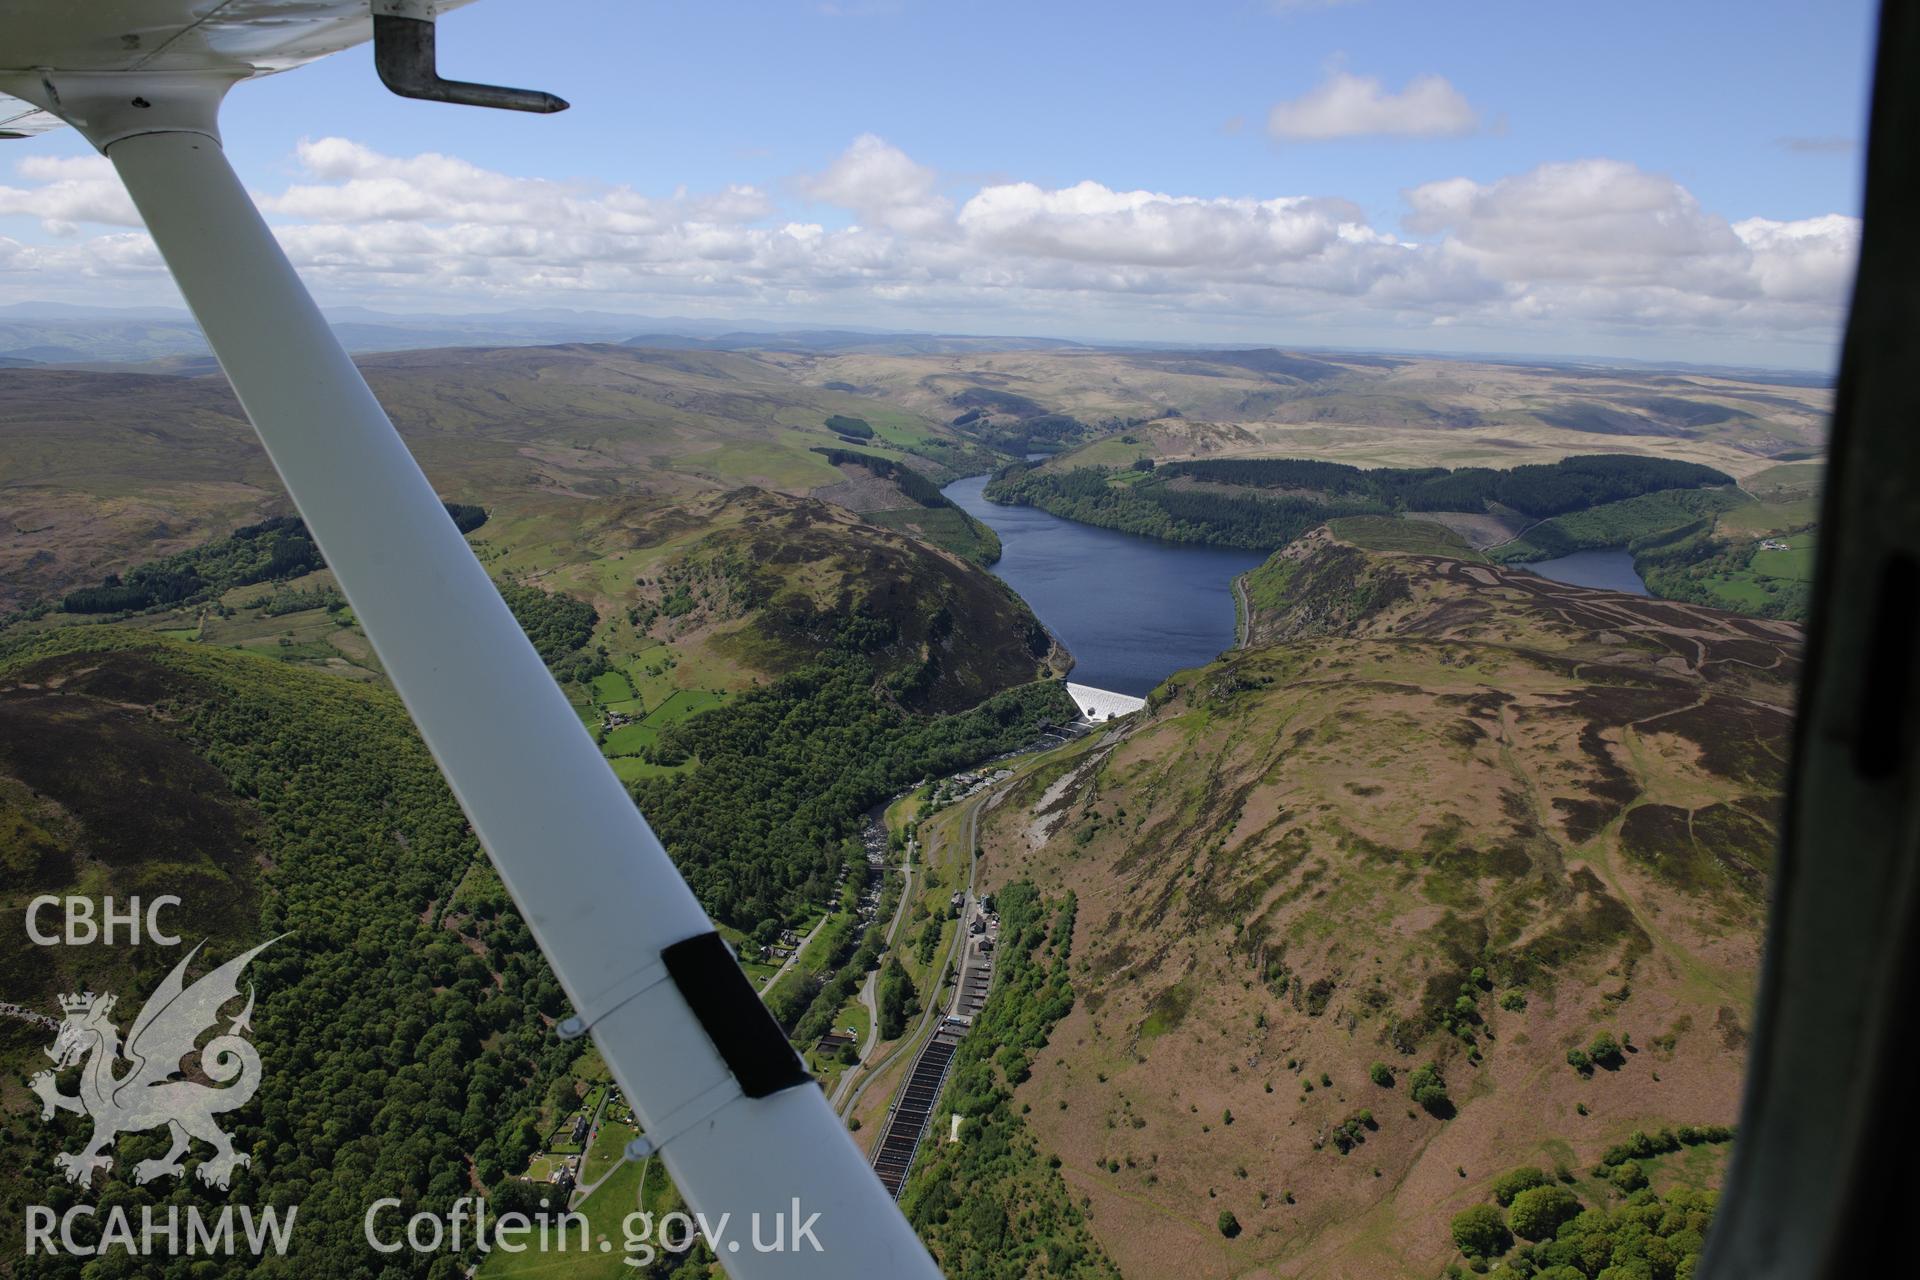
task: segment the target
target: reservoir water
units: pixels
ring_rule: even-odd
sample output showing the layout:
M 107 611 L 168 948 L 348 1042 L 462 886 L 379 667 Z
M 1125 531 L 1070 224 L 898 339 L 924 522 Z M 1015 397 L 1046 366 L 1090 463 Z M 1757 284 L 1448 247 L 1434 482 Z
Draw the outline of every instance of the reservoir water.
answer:
M 956 481 L 942 491 L 957 505 L 996 532 L 1004 553 L 992 570 L 1015 589 L 1077 659 L 1071 677 L 1076 683 L 1142 697 L 1173 672 L 1208 662 L 1235 644 L 1235 610 L 1231 579 L 1265 560 L 1261 553 L 1172 543 L 1065 520 L 1036 508 L 995 504 L 983 498 L 986 475 Z
M 1516 566 L 1556 581 L 1578 586 L 1600 588 L 1647 596 L 1651 594 L 1635 568 L 1631 554 L 1624 547 L 1598 550 L 1584 550 L 1551 560 L 1521 563 Z

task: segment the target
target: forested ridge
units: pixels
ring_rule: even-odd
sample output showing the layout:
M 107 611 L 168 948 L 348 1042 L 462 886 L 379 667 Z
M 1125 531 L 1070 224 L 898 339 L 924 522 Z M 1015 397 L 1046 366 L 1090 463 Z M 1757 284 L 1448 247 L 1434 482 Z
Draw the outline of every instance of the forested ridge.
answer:
M 1552 464 L 1527 464 L 1511 468 L 1363 468 L 1328 462 L 1287 459 L 1228 459 L 1175 462 L 1162 467 L 1158 474 L 1263 489 L 1302 489 L 1374 499 L 1396 510 L 1426 511 L 1481 510 L 1493 502 L 1527 515 L 1543 518 L 1657 491 L 1733 485 L 1733 477 L 1704 465 L 1640 455 L 1607 454 L 1568 457 Z
M 1726 489 L 1658 491 L 1539 521 L 1510 542 L 1489 549 L 1490 558 L 1507 562 L 1551 559 L 1583 549 L 1629 546 L 1651 537 L 1664 536 L 1684 526 L 1702 524 L 1711 528 L 1715 514 L 1736 507 L 1748 499 L 1737 491 Z
M 214 598 L 233 587 L 287 580 L 326 566 L 302 519 L 296 516 L 279 516 L 241 527 L 225 537 L 133 568 L 122 575 L 110 575 L 98 586 L 74 590 L 63 597 L 60 608 L 69 613 L 88 614 L 129 612 Z M 463 535 L 485 524 L 488 512 L 473 504 L 442 503 Z
M 964 713 L 931 719 L 913 718 L 876 697 L 874 667 L 857 653 L 840 651 L 793 675 L 674 726 L 663 734 L 659 752 L 672 760 L 695 758 L 699 766 L 686 775 L 641 779 L 633 793 L 705 905 L 719 919 L 747 930 L 830 899 L 835 878 L 849 854 L 841 847 L 867 808 L 923 778 L 939 776 L 1032 741 L 1041 723 L 1072 720 L 1074 711 L 1062 684 L 1046 681 L 1009 690 Z
M 1297 459 L 1221 459 L 1168 463 L 1129 483 L 1116 483 L 1115 473 L 1097 467 L 1045 472 L 1017 463 L 997 473 L 985 492 L 994 501 L 1038 507 L 1070 519 L 1154 537 L 1270 551 L 1334 517 L 1414 511 L 1486 511 L 1495 506 L 1542 519 L 1652 493 L 1734 484 L 1730 475 L 1696 464 L 1632 455 L 1592 455 L 1501 470 L 1485 468 L 1360 468 L 1343 464 Z
M 1060 473 L 1030 471 L 1018 466 L 999 473 L 984 492 L 994 502 L 1035 506 L 1067 519 L 1166 540 L 1266 550 L 1281 546 L 1328 519 L 1348 515 L 1385 512 L 1385 505 L 1370 499 L 1315 498 L 1289 495 L 1245 496 L 1177 490 L 1150 480 L 1128 486 L 1113 485 L 1104 469 L 1082 468 Z
M 227 536 L 109 577 L 99 586 L 74 590 L 62 598 L 61 609 L 74 614 L 122 614 L 216 600 L 234 587 L 260 584 L 286 584 L 328 566 L 300 517 L 281 516 L 242 527 Z M 587 645 L 600 616 L 589 603 L 568 595 L 512 583 L 498 583 L 498 589 L 544 661 L 564 678 L 591 679 L 606 664 L 572 657 Z M 282 585 L 250 602 L 270 617 L 312 608 L 344 609 L 347 601 L 336 587 L 302 589 Z M 487 522 L 487 512 L 478 505 L 443 503 L 460 532 L 470 532 Z
M 445 1210 L 455 1198 L 520 1169 L 537 1139 L 531 1124 L 540 1098 L 578 1049 L 550 1035 L 546 1019 L 564 1012 L 564 999 L 523 922 L 501 892 L 449 791 L 394 695 L 256 657 L 108 628 L 77 628 L 8 646 L 0 676 L 59 682 L 67 698 L 142 699 L 225 778 L 234 795 L 260 817 L 258 856 L 266 890 L 257 922 L 233 921 L 233 934 L 257 942 L 283 934 L 246 971 L 258 994 L 252 1033 L 266 1068 L 256 1099 L 224 1121 L 253 1163 L 237 1172 L 227 1202 L 300 1207 L 289 1256 L 132 1261 L 121 1254 L 84 1266 L 88 1276 L 426 1276 L 435 1259 L 409 1252 L 381 1258 L 364 1245 L 360 1221 L 373 1199 L 393 1195 L 413 1209 Z M 5 1142 L 17 1175 L 6 1182 L 8 1233 L 19 1230 L 24 1202 L 64 1207 L 84 1199 L 129 1205 L 204 1202 L 199 1184 L 177 1180 L 134 1186 L 126 1171 L 167 1147 L 165 1131 L 122 1135 L 108 1184 L 81 1196 L 54 1171 L 53 1155 L 82 1141 L 84 1121 L 44 1124 L 23 1109 L 9 1117 Z M 83 1260 L 40 1256 L 14 1264 L 19 1276 L 81 1275 Z M 121 1001 L 131 1014 L 141 993 L 126 991 Z

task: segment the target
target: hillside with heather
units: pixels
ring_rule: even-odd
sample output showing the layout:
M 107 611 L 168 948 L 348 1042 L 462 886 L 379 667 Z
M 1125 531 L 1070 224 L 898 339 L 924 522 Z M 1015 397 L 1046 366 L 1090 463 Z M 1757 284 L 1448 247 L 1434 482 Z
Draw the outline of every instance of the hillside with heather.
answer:
M 1127 725 L 1058 753 L 987 804 L 980 822 L 983 878 L 1078 895 L 1070 974 L 1075 1000 L 1016 1091 L 1023 1113 L 1100 1245 L 1126 1275 L 1428 1277 L 1487 1253 L 1531 1260 L 1558 1223 L 1522 1222 L 1498 1180 L 1525 1166 L 1589 1210 L 1635 1214 L 1628 1195 L 1643 1186 L 1681 1206 L 1718 1183 L 1737 1106 L 1801 641 L 1794 625 L 1556 583 L 1465 559 L 1367 551 L 1321 530 L 1279 552 L 1249 578 L 1253 646 L 1168 680 Z M 1452 1220 L 1488 1227 L 1464 1255 Z

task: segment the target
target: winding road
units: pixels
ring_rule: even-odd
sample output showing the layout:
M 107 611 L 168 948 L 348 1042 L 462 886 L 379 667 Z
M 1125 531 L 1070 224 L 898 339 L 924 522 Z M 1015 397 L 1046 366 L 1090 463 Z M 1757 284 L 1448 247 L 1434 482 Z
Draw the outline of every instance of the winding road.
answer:
M 879 969 L 866 974 L 858 996 L 868 1015 L 867 1039 L 859 1051 L 859 1062 L 843 1074 L 830 1100 L 831 1104 L 838 1108 L 854 1077 L 858 1074 L 877 1044 L 878 1020 L 876 989 Z M 903 883 L 894 914 L 886 931 L 881 956 L 886 956 L 894 950 L 912 891 L 914 844 L 910 843 L 902 867 Z
M 759 990 L 758 994 L 764 997 L 774 984 L 793 967 L 817 934 L 834 913 L 830 908 L 808 933 L 796 944 L 783 964 L 766 981 Z
M 1245 588 L 1245 573 L 1234 577 L 1232 581 L 1237 603 L 1236 634 L 1235 649 L 1243 649 L 1247 647 L 1250 639 L 1251 617 L 1250 601 Z

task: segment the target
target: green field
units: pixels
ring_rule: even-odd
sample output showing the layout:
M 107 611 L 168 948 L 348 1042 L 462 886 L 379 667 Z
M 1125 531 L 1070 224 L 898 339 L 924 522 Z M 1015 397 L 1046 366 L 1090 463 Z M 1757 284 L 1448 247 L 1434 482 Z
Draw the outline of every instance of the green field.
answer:
M 643 722 L 623 725 L 609 732 L 602 745 L 604 753 L 609 756 L 634 756 L 653 745 L 658 740 L 658 729 Z
M 1154 456 L 1156 451 L 1151 442 L 1140 436 L 1111 436 L 1094 441 L 1057 458 L 1044 461 L 1041 465 L 1046 468 L 1064 470 L 1076 467 L 1099 467 L 1128 468 L 1137 459 Z
M 838 1033 L 852 1028 L 856 1050 L 865 1044 L 871 1020 L 857 993 L 835 1013 L 830 1029 Z M 837 1055 L 823 1056 L 816 1051 L 812 1044 L 804 1048 L 804 1059 L 815 1078 L 830 1094 L 839 1081 L 841 1074 L 849 1068 Z
M 1776 578 L 1797 581 L 1811 581 L 1814 575 L 1816 555 L 1815 536 L 1810 532 L 1780 540 L 1788 544 L 1788 550 L 1761 550 L 1754 553 L 1751 566 L 1753 573 L 1762 578 Z
M 808 450 L 823 443 L 822 435 L 796 432 L 782 434 L 780 442 L 724 444 L 713 449 L 688 455 L 682 462 L 683 469 L 708 476 L 721 483 L 734 483 L 740 480 L 785 489 L 801 490 L 835 483 L 842 478 L 839 471 L 819 455 Z
M 1824 481 L 1826 467 L 1823 462 L 1801 462 L 1775 465 L 1747 477 L 1741 484 L 1747 491 L 1768 502 L 1798 497 L 1817 497 Z
M 703 711 L 719 705 L 724 701 L 724 694 L 706 689 L 682 689 L 677 691 L 651 713 L 643 723 L 656 729 L 684 720 Z
M 1754 550 L 1748 567 L 1711 574 L 1701 580 L 1713 597 L 1712 603 L 1747 612 L 1761 612 L 1775 595 L 1781 592 L 1786 584 L 1809 583 L 1814 578 L 1816 557 L 1816 535 L 1811 530 L 1780 540 L 1788 543 L 1788 550 Z
M 930 794 L 931 788 L 923 786 L 898 798 L 887 807 L 884 814 L 884 823 L 889 833 L 898 833 L 918 817 Z
M 878 408 L 872 401 L 862 399 L 854 402 L 846 412 L 864 419 L 875 429 L 879 440 L 903 450 L 912 450 L 931 443 L 945 443 L 928 430 L 927 420 L 915 414 L 896 410 Z
M 871 1020 L 864 1005 L 855 997 L 845 1005 L 836 1017 L 834 1024 L 836 1030 L 851 1028 L 857 1045 L 863 1043 L 870 1027 Z
M 636 697 L 636 692 L 625 673 L 617 670 L 602 673 L 592 681 L 591 687 L 595 700 L 612 709 Z
M 640 754 L 656 744 L 663 729 L 721 704 L 725 699 L 724 693 L 703 689 L 678 689 L 671 694 L 641 720 L 619 726 L 608 733 L 601 744 L 603 754 L 613 760 L 616 773 L 626 782 L 637 778 L 685 771 L 687 765 L 668 766 L 652 764 L 639 758 Z M 596 693 L 603 687 L 628 688 L 628 677 L 623 673 L 609 672 L 594 681 Z
M 562 687 L 570 706 L 583 725 L 591 733 L 596 734 L 603 720 L 603 714 L 601 708 L 591 700 L 590 692 L 577 684 L 569 684 Z
M 850 911 L 836 911 L 833 918 L 815 932 L 812 918 L 793 927 L 804 938 L 811 932 L 812 936 L 802 949 L 792 968 L 787 971 L 766 995 L 767 1004 L 776 1009 L 782 1008 L 782 999 L 797 989 L 819 985 L 831 977 L 831 957 L 836 948 L 856 926 L 858 920 Z
M 716 929 L 729 944 L 757 991 L 777 970 L 777 966 L 749 957 L 747 953 L 751 950 L 747 942 L 747 934 L 736 927 L 722 923 L 716 923 Z
M 574 1211 L 584 1215 L 588 1223 L 586 1249 L 582 1251 L 577 1230 L 553 1234 L 546 1249 L 539 1249 L 537 1234 L 520 1239 L 529 1246 L 524 1253 L 512 1254 L 497 1250 L 488 1254 L 475 1274 L 488 1280 L 514 1280 L 519 1277 L 563 1277 L 568 1280 L 608 1280 L 637 1273 L 625 1264 L 623 1219 L 638 1209 L 643 1172 L 653 1160 L 624 1163 Z
M 1758 538 L 1786 531 L 1805 528 L 1819 520 L 1819 506 L 1817 500 L 1809 495 L 1778 500 L 1765 500 L 1724 512 L 1717 521 L 1716 529 L 1724 536 Z
M 614 774 L 624 782 L 630 783 L 642 778 L 661 777 L 688 772 L 693 767 L 691 762 L 670 766 L 653 764 L 635 756 L 614 756 L 608 760 Z
M 626 1145 L 640 1135 L 637 1126 L 603 1115 L 598 1133 L 593 1139 L 580 1179 L 581 1186 L 593 1185 L 623 1158 Z
M 1766 603 L 1768 592 L 1756 575 L 1745 573 L 1731 573 L 1714 576 L 1708 583 L 1718 602 L 1729 608 L 1744 611 L 1755 611 Z

